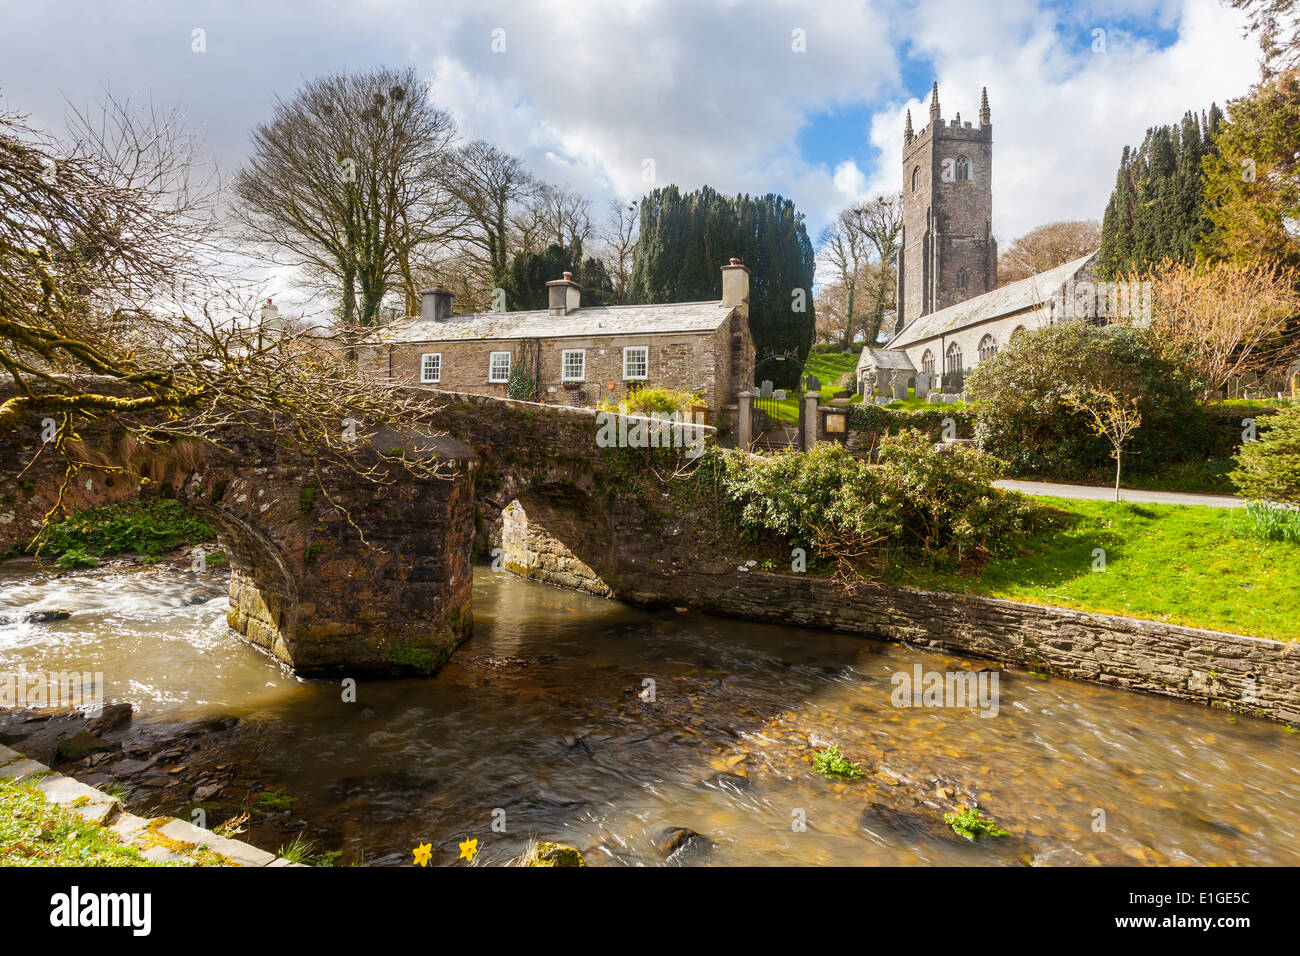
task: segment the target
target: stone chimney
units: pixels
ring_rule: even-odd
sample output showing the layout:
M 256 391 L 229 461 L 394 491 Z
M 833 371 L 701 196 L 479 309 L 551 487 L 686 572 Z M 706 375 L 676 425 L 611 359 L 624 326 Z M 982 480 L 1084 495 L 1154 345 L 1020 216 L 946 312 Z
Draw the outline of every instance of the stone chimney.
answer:
M 421 292 L 421 318 L 428 321 L 443 322 L 448 320 L 452 316 L 453 293 L 440 285 Z
M 579 309 L 581 288 L 578 284 L 572 281 L 572 273 L 565 271 L 561 280 L 553 280 L 546 283 L 549 294 L 549 308 L 550 314 L 557 316 L 567 315 Z
M 727 308 L 735 308 L 739 306 L 748 306 L 750 286 L 750 270 L 736 258 L 732 258 L 729 264 L 722 267 L 722 305 Z
M 263 334 L 282 335 L 287 332 L 288 323 L 280 317 L 279 310 L 273 303 L 271 298 L 267 298 L 260 311 Z

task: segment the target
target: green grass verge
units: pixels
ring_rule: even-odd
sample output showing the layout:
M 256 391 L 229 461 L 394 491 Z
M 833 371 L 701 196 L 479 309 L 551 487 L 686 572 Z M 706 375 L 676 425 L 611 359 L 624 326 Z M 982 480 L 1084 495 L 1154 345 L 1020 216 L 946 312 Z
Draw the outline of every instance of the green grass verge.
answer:
M 73 811 L 48 803 L 33 782 L 0 779 L 0 866 L 119 866 L 138 867 L 159 865 L 146 860 L 136 848 L 120 841 L 112 831 L 87 821 Z
M 1236 494 L 1237 490 L 1227 475 L 1237 465 L 1231 458 L 1214 458 L 1198 461 L 1161 464 L 1157 472 L 1145 473 L 1134 468 L 1140 462 L 1126 458 L 1122 481 L 1123 488 L 1197 493 Z M 1114 487 L 1113 464 L 1081 474 L 1067 475 L 1040 474 L 1015 477 L 1031 481 L 1041 481 Z
M 1017 555 L 994 559 L 974 573 L 909 568 L 902 583 L 921 588 L 997 597 L 1170 622 L 1183 625 L 1284 640 L 1300 639 L 1300 545 L 1277 541 L 1263 541 L 1241 533 L 1244 516 L 1235 509 L 1067 500 L 1049 497 L 1037 499 L 1060 514 L 1056 526 L 1031 535 Z M 1105 550 L 1105 571 L 1093 570 L 1096 548 Z

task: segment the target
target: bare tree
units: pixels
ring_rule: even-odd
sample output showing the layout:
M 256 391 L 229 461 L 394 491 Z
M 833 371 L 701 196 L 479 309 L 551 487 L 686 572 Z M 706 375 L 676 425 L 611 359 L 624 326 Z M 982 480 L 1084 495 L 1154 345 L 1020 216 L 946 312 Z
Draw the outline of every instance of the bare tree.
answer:
M 217 245 L 214 211 L 220 199 L 213 180 L 195 174 L 197 147 L 180 131 L 176 117 L 137 112 L 110 100 L 100 118 L 77 120 L 72 141 L 63 143 L 29 128 L 17 115 L 0 113 L 0 366 L 11 385 L 0 404 L 0 439 L 28 426 L 52 431 L 35 454 L 56 454 L 66 463 L 64 491 L 88 461 L 77 430 L 91 420 L 115 424 L 138 447 L 218 446 L 252 431 L 289 446 L 316 463 L 335 462 L 380 481 L 383 474 L 363 454 L 368 436 L 386 430 L 417 438 L 434 411 L 403 391 L 365 380 L 334 343 L 264 325 L 253 295 L 214 270 L 213 261 L 231 251 Z M 391 465 L 427 475 L 441 474 L 441 462 L 414 458 Z M 358 423 L 357 444 L 347 441 L 344 416 Z M 21 471 L 26 462 L 4 462 L 3 467 Z
M 519 213 L 525 200 L 535 193 L 538 185 L 520 160 L 483 141 L 470 142 L 455 153 L 448 182 L 462 210 L 463 224 L 457 235 L 466 245 L 466 253 L 476 261 L 480 279 L 489 289 L 503 287 L 512 255 L 517 247 L 512 237 L 513 221 Z
M 586 244 L 595 232 L 591 216 L 591 201 L 580 194 L 565 187 L 547 184 L 540 188 L 534 204 L 539 211 L 539 219 L 542 225 L 544 245 L 556 244 L 568 248 L 577 243 Z
M 999 255 L 998 268 L 998 285 L 1024 279 L 1082 257 L 1098 250 L 1101 243 L 1101 224 L 1094 220 L 1053 222 L 1038 227 L 1016 240 Z
M 400 71 L 382 68 L 360 73 L 333 74 L 309 81 L 290 100 L 276 100 L 271 121 L 254 128 L 251 157 L 235 178 L 238 212 L 249 238 L 273 247 L 316 276 L 327 278 L 340 292 L 344 325 L 370 326 L 377 323 L 380 305 L 394 282 L 402 288 L 408 311 L 416 304 L 411 260 L 423 245 L 444 241 L 456 224 L 454 198 L 446 185 L 454 125 L 449 115 L 433 106 L 426 82 L 410 67 Z
M 600 237 L 604 247 L 603 254 L 608 272 L 612 278 L 617 301 L 626 302 L 632 266 L 639 234 L 639 224 L 640 208 L 638 200 L 627 200 L 611 199 L 608 205 L 608 212 Z
M 1231 379 L 1252 374 L 1265 374 L 1284 369 L 1300 355 L 1300 338 L 1291 327 L 1300 309 L 1300 272 L 1278 265 L 1241 265 L 1225 261 L 1194 265 L 1168 261 L 1145 278 L 1154 284 L 1153 324 L 1170 358 L 1191 368 L 1200 380 L 1204 401 L 1225 389 Z
M 852 341 L 852 324 L 858 324 L 868 348 L 873 345 L 879 335 L 885 313 L 896 298 L 896 263 L 902 227 L 902 193 L 881 194 L 842 213 L 837 221 L 839 231 L 851 231 L 856 238 L 857 246 L 852 257 L 843 252 L 836 255 L 848 262 L 859 262 L 852 288 L 854 302 L 846 304 L 846 345 Z M 867 309 L 858 309 L 858 299 L 865 294 Z M 864 286 L 861 281 L 862 274 L 870 274 L 870 281 Z M 840 283 L 846 282 L 841 272 Z M 874 269 L 866 268 L 870 263 Z
M 865 234 L 865 219 L 858 205 L 843 210 L 832 223 L 823 229 L 818 239 L 819 255 L 825 268 L 842 294 L 842 307 L 836 310 L 837 325 L 842 335 L 842 344 L 846 349 L 851 345 L 854 331 L 858 326 L 858 313 L 861 308 L 858 293 L 871 246 Z

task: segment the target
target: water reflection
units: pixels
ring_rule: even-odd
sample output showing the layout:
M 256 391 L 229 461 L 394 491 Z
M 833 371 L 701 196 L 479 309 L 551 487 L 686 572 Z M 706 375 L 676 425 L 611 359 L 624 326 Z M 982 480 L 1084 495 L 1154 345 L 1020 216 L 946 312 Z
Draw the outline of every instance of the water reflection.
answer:
M 114 696 L 137 703 L 146 721 L 234 714 L 245 718 L 226 758 L 276 780 L 348 856 L 362 854 L 369 863 L 407 863 L 417 842 L 433 842 L 435 864 L 455 861 L 458 841 L 477 836 L 486 862 L 503 862 L 519 853 L 530 836 L 573 843 L 595 864 L 662 864 L 654 839 L 667 827 L 689 827 L 713 845 L 681 862 L 733 864 L 1300 863 L 1295 820 L 1297 737 L 1276 724 L 1236 718 L 1207 708 L 1015 671 L 1001 673 L 999 715 L 984 720 L 971 710 L 894 707 L 890 701 L 893 672 L 988 666 L 847 636 L 633 608 L 482 570 L 475 580 L 475 635 L 435 679 L 362 683 L 356 703 L 345 703 L 336 681 L 298 681 L 226 631 L 224 596 L 205 600 L 190 575 L 133 573 L 5 579 L 0 616 L 43 606 L 73 610 L 67 622 L 0 624 L 0 667 L 103 669 Z M 941 825 L 943 812 L 974 802 L 1013 834 L 1004 840 L 967 844 Z M 868 772 L 861 781 L 831 782 L 812 773 L 812 751 L 831 742 Z

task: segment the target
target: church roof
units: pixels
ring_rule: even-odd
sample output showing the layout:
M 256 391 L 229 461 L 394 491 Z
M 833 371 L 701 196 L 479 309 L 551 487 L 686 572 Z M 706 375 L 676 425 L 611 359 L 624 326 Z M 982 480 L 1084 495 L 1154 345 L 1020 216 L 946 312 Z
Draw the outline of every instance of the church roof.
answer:
M 410 317 L 375 331 L 370 340 L 383 344 L 394 343 L 581 337 L 636 334 L 712 332 L 730 317 L 733 310 L 718 301 L 687 303 L 581 307 L 565 315 L 554 315 L 547 310 L 474 313 L 453 315 L 442 321 Z
M 1060 293 L 1064 285 L 1087 265 L 1098 254 L 1094 252 L 1055 268 L 1007 285 L 938 311 L 922 316 L 910 323 L 886 344 L 889 349 L 901 348 L 981 323 L 1042 306 Z
M 864 368 L 873 367 L 879 369 L 896 369 L 916 372 L 915 366 L 905 352 L 900 350 L 863 348 L 857 368 L 860 370 Z

